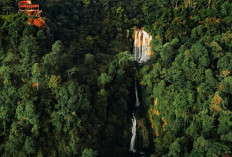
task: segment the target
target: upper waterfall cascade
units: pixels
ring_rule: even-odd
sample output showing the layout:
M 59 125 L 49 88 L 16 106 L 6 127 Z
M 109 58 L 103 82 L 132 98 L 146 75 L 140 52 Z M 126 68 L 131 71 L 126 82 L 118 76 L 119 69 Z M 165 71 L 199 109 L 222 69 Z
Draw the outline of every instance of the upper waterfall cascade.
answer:
M 135 61 L 137 61 L 139 63 L 143 63 L 147 61 L 150 57 L 152 55 L 151 48 L 149 44 L 152 39 L 152 36 L 148 34 L 148 33 L 143 30 L 142 30 L 139 29 L 135 30 L 134 34 L 135 38 L 134 43 L 133 52 Z

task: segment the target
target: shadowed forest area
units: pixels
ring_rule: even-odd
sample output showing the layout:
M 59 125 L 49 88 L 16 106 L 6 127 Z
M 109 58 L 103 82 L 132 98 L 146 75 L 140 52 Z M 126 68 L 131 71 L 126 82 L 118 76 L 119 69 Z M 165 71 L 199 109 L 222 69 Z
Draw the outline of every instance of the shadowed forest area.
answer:
M 47 24 L 42 27 L 38 27 L 28 22 L 29 18 L 26 13 L 18 11 L 18 0 L 0 0 L 0 156 L 5 157 L 132 157 L 136 156 L 159 157 L 232 157 L 232 0 L 99 0 L 31 0 L 35 4 L 39 4 L 42 11 L 41 17 Z M 152 52 L 148 61 L 140 64 L 135 61 L 133 55 L 134 27 L 142 28 L 152 36 L 150 44 Z M 129 151 L 131 136 L 131 114 L 134 110 L 137 119 L 136 154 Z M 136 109 L 135 81 L 137 82 L 140 107 Z

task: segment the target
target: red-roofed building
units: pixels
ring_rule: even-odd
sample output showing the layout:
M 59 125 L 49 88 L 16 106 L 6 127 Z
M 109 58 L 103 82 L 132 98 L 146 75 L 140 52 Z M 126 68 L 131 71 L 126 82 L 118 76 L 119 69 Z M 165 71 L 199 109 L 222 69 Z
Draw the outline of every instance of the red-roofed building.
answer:
M 42 10 L 39 9 L 39 4 L 33 4 L 32 5 L 31 0 L 25 0 L 27 1 L 22 1 L 18 2 L 19 10 L 19 12 L 23 12 L 29 16 L 28 23 L 35 26 L 44 28 L 46 26 L 45 21 L 41 18 L 40 14 L 42 13 Z M 38 17 L 36 18 L 32 17 L 34 16 Z

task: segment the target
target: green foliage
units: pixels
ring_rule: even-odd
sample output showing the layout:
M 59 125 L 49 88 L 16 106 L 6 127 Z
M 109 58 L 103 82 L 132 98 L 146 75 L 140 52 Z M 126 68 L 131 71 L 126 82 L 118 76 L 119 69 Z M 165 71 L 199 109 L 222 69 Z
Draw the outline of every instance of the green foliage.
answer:
M 52 52 L 49 52 L 51 53 L 45 55 L 43 59 L 43 66 L 46 67 L 48 73 L 56 74 L 57 73 L 61 72 L 61 66 L 60 68 L 59 64 L 62 64 L 64 59 L 63 48 L 62 43 L 61 41 L 57 41 L 53 44 L 52 48 Z
M 231 153 L 231 147 L 230 136 L 231 128 L 230 124 L 231 104 L 231 62 L 230 41 L 231 43 L 230 27 L 225 20 L 229 18 L 231 4 L 227 1 L 204 1 L 195 3 L 187 0 L 182 2 L 179 1 L 171 7 L 170 5 L 159 3 L 162 6 L 166 5 L 166 8 L 158 8 L 153 12 L 157 15 L 153 22 L 147 22 L 146 27 L 153 37 L 151 44 L 156 53 L 153 62 L 147 62 L 140 70 L 141 83 L 146 93 L 145 103 L 148 107 L 147 112 L 148 118 L 152 126 L 154 139 L 155 151 L 156 156 L 224 156 Z M 164 142 L 167 137 L 170 140 L 168 144 Z M 167 120 L 167 124 L 165 127 L 163 119 Z M 220 17 L 215 15 L 221 11 Z
M 82 152 L 82 153 L 81 157 L 96 157 L 97 155 L 97 154 L 94 150 L 90 149 L 84 149 Z
M 22 40 L 22 42 L 20 44 L 19 49 L 21 52 L 22 60 L 21 58 L 22 66 L 22 70 L 24 70 L 26 74 L 30 73 L 32 66 L 36 59 L 37 55 L 38 52 L 39 54 L 39 50 L 38 43 L 37 44 L 36 39 L 32 36 L 25 36 Z
M 98 82 L 99 80 L 100 84 L 105 85 L 110 82 L 111 82 L 112 78 L 108 75 L 106 73 L 102 73 L 98 79 Z
M 161 48 L 160 56 L 164 63 L 166 64 L 170 64 L 173 60 L 176 53 L 174 47 L 178 46 L 179 40 L 176 38 L 172 40 L 172 41 L 165 44 L 164 43 L 162 50 Z
M 178 138 L 177 137 L 176 141 L 171 144 L 169 149 L 171 150 L 169 152 L 168 155 L 169 156 L 177 157 L 181 155 L 181 146 L 179 142 L 182 140 Z
M 232 14 L 230 1 L 226 0 L 213 1 L 209 0 L 195 1 L 186 0 L 182 1 L 178 0 L 167 1 L 161 0 L 146 1 L 138 0 L 125 1 L 121 0 L 115 1 L 68 0 L 64 1 L 59 0 L 39 1 L 43 12 L 42 16 L 46 19 L 47 28 L 43 29 L 27 24 L 28 16 L 23 13 L 17 13 L 17 2 L 10 0 L 0 0 L 0 141 L 0 154 L 7 157 L 44 156 L 81 156 L 86 157 L 103 156 L 128 156 L 128 144 L 130 140 L 130 121 L 128 116 L 134 107 L 134 80 L 139 81 L 142 87 L 141 109 L 137 114 L 146 119 L 152 126 L 146 129 L 151 131 L 150 142 L 154 141 L 153 156 L 224 156 L 231 153 L 232 137 L 231 100 L 232 88 L 232 52 L 232 35 L 231 30 Z M 131 54 L 133 40 L 131 36 L 133 26 L 142 27 L 154 38 L 150 43 L 155 55 L 147 63 L 137 66 Z M 136 65 L 139 69 L 135 70 Z
M 29 137 L 27 137 L 25 141 L 24 146 L 23 145 L 25 152 L 26 150 L 27 154 L 34 154 L 35 152 L 35 148 L 33 139 Z
M 223 90 L 224 92 L 232 94 L 232 77 L 230 77 L 232 76 L 228 77 L 223 80 L 223 84 L 224 88 Z

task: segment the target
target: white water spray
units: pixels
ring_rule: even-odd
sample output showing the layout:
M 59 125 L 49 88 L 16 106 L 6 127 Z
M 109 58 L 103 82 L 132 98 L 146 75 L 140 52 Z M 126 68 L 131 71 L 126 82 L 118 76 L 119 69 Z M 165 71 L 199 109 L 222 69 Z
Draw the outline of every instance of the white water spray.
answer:
M 132 151 L 134 154 L 136 151 L 135 145 L 136 137 L 136 119 L 134 115 L 133 114 L 132 122 L 133 126 L 132 127 L 132 136 L 130 146 L 130 150 L 128 151 Z
M 143 63 L 147 61 L 150 57 L 151 56 L 151 52 L 150 48 L 151 49 L 149 44 L 152 39 L 152 36 L 151 36 L 146 32 L 143 30 L 137 29 L 139 30 L 135 30 L 135 37 L 133 51 L 135 61 L 137 61 L 139 63 Z

